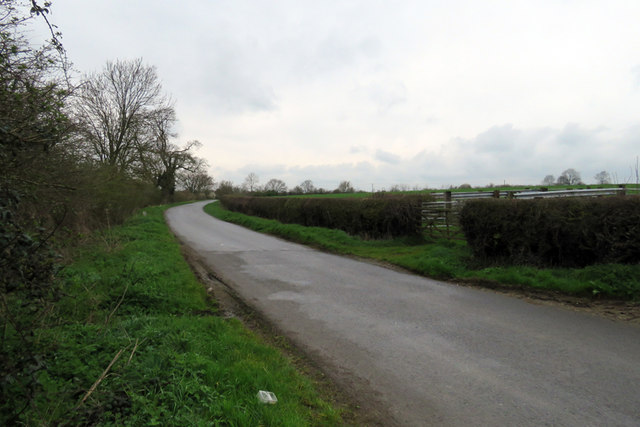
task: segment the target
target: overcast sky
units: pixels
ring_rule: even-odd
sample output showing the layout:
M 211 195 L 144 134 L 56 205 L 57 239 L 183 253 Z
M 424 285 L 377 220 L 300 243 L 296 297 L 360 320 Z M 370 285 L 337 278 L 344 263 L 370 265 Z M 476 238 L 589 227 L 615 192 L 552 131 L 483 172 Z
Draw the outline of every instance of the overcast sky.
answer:
M 435 188 L 463 184 L 539 184 L 546 174 L 557 176 L 568 167 L 578 170 L 586 183 L 594 182 L 594 175 L 604 169 L 620 182 L 635 182 L 636 156 L 640 155 L 640 0 L 488 0 L 396 1 L 164 0 L 54 0 L 50 19 L 59 26 L 68 55 L 80 73 L 100 70 L 108 60 L 141 58 L 156 67 L 166 92 L 174 98 L 179 121 L 179 143 L 197 139 L 203 144 L 197 154 L 207 159 L 215 181 L 230 180 L 239 185 L 250 172 L 258 174 L 262 185 L 272 178 L 283 179 L 291 188 L 309 178 L 318 186 L 333 190 L 343 179 L 364 190 L 388 188 L 395 184 Z

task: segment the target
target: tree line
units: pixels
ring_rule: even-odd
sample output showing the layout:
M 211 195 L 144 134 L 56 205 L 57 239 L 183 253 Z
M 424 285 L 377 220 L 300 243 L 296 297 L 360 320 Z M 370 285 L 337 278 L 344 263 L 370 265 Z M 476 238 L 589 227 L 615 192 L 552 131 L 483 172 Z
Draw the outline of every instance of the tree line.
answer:
M 292 188 L 288 188 L 285 182 L 277 178 L 273 178 L 267 181 L 264 185 L 260 185 L 260 178 L 255 172 L 250 172 L 241 185 L 237 185 L 228 180 L 224 180 L 215 186 L 215 194 L 217 197 L 231 194 L 247 194 L 267 196 L 280 195 L 326 194 L 333 193 L 354 193 L 356 191 L 350 181 L 346 180 L 341 181 L 335 190 L 328 190 L 315 186 L 312 180 L 306 180 Z
M 543 178 L 542 183 L 544 185 L 583 185 L 584 183 L 579 172 L 572 168 L 564 170 L 556 179 L 553 174 L 547 175 Z M 595 183 L 600 185 L 609 184 L 612 182 L 610 174 L 606 171 L 601 171 L 594 176 Z

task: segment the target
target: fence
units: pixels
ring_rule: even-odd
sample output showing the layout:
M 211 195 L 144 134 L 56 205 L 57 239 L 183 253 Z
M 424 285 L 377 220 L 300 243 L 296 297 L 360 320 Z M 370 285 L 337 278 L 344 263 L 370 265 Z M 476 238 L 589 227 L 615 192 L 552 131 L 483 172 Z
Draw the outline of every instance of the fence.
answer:
M 421 208 L 422 227 L 433 237 L 462 238 L 462 234 L 459 225 L 458 218 L 463 202 L 473 199 L 494 198 L 532 199 L 541 198 L 564 197 L 596 197 L 620 195 L 626 195 L 625 187 L 619 188 L 608 188 L 588 189 L 543 191 L 512 191 L 496 190 L 492 192 L 483 191 L 471 192 L 456 192 L 446 191 L 442 193 L 431 193 L 437 200 L 430 202 L 423 202 Z

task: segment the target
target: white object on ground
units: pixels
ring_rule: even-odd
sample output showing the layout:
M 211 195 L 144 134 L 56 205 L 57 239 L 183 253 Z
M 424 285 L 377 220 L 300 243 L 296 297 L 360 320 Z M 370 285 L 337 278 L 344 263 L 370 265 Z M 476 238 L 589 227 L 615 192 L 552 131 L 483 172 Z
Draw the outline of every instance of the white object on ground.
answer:
M 258 400 L 262 403 L 269 404 L 273 404 L 277 403 L 277 399 L 274 393 L 272 392 L 260 390 L 257 394 Z

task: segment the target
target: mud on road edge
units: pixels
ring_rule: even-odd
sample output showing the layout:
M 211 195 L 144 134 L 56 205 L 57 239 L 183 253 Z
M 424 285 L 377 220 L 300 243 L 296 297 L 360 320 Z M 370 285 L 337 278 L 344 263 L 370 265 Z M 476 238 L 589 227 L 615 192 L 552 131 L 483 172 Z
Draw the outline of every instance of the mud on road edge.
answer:
M 321 397 L 342 411 L 342 420 L 350 426 L 392 427 L 401 425 L 376 397 L 376 392 L 369 387 L 365 380 L 346 373 L 337 366 L 321 359 L 294 342 L 258 311 L 243 301 L 237 293 L 213 272 L 207 268 L 196 253 L 178 239 L 183 256 L 198 279 L 204 286 L 211 301 L 218 310 L 217 315 L 227 318 L 237 318 L 249 329 L 255 333 L 267 344 L 279 349 L 301 374 L 312 380 Z

